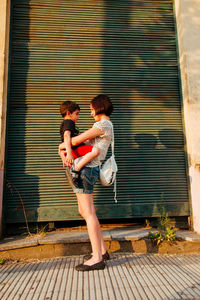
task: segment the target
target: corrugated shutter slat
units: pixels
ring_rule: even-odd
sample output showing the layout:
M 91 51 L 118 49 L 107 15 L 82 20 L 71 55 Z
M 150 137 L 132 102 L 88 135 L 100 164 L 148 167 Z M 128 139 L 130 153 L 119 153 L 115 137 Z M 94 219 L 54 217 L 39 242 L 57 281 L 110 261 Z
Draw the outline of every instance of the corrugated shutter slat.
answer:
M 184 138 L 181 113 L 181 100 L 179 88 L 177 53 L 172 0 L 116 0 L 83 1 L 47 0 L 12 0 L 12 38 L 11 47 L 8 146 L 6 212 L 6 222 L 24 222 L 22 199 L 26 208 L 29 221 L 42 221 L 79 219 L 75 196 L 68 186 L 57 152 L 59 141 L 59 127 L 61 120 L 59 113 L 59 104 L 66 99 L 78 102 L 81 107 L 81 116 L 78 126 L 83 131 L 93 125 L 89 110 L 89 102 L 96 94 L 107 93 L 113 101 L 115 108 L 112 118 L 115 128 L 115 149 L 119 170 L 117 178 L 118 204 L 114 204 L 112 188 L 105 188 L 97 184 L 94 197 L 98 215 L 102 218 L 141 217 L 158 216 L 160 205 L 164 204 L 169 215 L 178 216 L 189 215 L 189 210 L 184 145 Z

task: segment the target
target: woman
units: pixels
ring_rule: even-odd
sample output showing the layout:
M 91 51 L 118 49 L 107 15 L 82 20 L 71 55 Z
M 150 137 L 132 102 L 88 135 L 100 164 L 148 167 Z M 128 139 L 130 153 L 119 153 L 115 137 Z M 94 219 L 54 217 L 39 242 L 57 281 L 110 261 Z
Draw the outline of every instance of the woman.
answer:
M 88 260 L 74 268 L 78 271 L 100 270 L 105 268 L 105 260 L 109 260 L 109 255 L 106 249 L 101 230 L 99 222 L 96 215 L 93 199 L 93 188 L 95 183 L 99 177 L 99 168 L 102 162 L 105 158 L 113 135 L 113 126 L 110 120 L 110 116 L 113 110 L 113 106 L 108 96 L 102 94 L 95 97 L 90 104 L 92 118 L 96 121 L 92 128 L 77 136 L 72 138 L 72 147 L 88 140 L 90 144 L 96 147 L 100 150 L 100 154 L 79 171 L 80 173 L 78 183 L 78 187 L 74 187 L 73 190 L 76 194 L 78 202 L 79 214 L 85 219 L 92 248 L 92 254 L 84 257 Z M 70 167 L 70 162 L 66 161 L 66 165 Z

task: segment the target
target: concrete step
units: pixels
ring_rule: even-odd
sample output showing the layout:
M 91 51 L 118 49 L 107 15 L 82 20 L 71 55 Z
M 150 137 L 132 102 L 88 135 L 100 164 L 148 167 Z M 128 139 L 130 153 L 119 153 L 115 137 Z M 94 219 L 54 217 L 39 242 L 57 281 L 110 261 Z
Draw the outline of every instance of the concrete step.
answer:
M 75 255 L 82 255 L 91 252 L 91 248 L 88 235 L 85 227 L 81 227 L 82 228 L 56 230 L 52 232 L 48 232 L 43 236 L 34 234 L 30 236 L 17 236 L 4 238 L 0 243 L 0 257 L 7 259 L 37 259 Z M 103 227 L 103 236 L 109 253 L 125 252 L 145 254 L 146 253 L 172 254 L 187 253 L 200 253 L 200 235 L 188 230 L 176 230 L 176 240 L 173 242 L 164 242 L 157 246 L 152 244 L 151 240 L 147 238 L 150 231 L 154 233 L 158 231 L 154 228 L 114 227 L 109 227 L 107 228 Z

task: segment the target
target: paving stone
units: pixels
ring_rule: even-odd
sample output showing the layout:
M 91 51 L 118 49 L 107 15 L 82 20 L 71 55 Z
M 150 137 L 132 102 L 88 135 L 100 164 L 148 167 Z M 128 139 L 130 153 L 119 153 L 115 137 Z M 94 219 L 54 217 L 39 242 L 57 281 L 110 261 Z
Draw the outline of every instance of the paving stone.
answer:
M 200 242 L 200 235 L 199 235 L 196 233 L 191 231 L 177 230 L 176 233 L 176 237 L 179 238 L 180 238 L 187 241 Z
M 26 247 L 37 246 L 38 244 L 38 240 L 37 238 L 17 237 L 12 237 L 10 238 L 6 238 L 0 242 L 0 251 L 8 250 L 13 249 L 22 248 Z
M 39 244 L 55 244 L 72 243 L 89 242 L 89 237 L 87 232 L 67 232 L 63 233 L 47 233 L 46 236 L 38 239 Z
M 103 230 L 102 233 L 105 240 L 110 240 L 111 238 L 111 232 L 108 230 Z
M 128 229 L 112 230 L 110 231 L 111 237 L 113 240 L 117 240 L 121 241 L 126 240 L 139 240 L 148 236 L 150 230 L 152 232 L 157 231 L 154 229 L 138 229 L 130 228 Z

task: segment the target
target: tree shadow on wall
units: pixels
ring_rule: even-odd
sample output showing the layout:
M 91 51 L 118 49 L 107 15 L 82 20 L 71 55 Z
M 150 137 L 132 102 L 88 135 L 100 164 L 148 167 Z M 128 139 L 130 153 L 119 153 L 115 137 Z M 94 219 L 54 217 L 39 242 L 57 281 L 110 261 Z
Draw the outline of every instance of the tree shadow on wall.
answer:
M 115 153 L 119 169 L 117 177 L 117 189 L 118 207 L 107 199 L 113 199 L 112 189 L 98 189 L 97 200 L 99 215 L 108 214 L 106 209 L 101 213 L 100 205 L 111 202 L 112 210 L 111 215 L 129 217 L 154 216 L 159 215 L 157 206 L 161 201 L 161 195 L 164 194 L 164 204 L 168 212 L 175 215 L 188 214 L 188 203 L 187 180 L 185 172 L 185 154 L 183 148 L 179 144 L 180 139 L 183 146 L 183 140 L 178 73 L 173 10 L 172 3 L 167 3 L 168 7 L 163 8 L 163 4 L 159 2 L 148 3 L 144 1 L 110 1 L 105 2 L 105 16 L 103 36 L 104 40 L 102 60 L 102 92 L 108 94 L 113 101 L 115 109 L 111 118 L 114 124 L 115 132 Z M 170 145 L 165 141 L 172 138 Z

